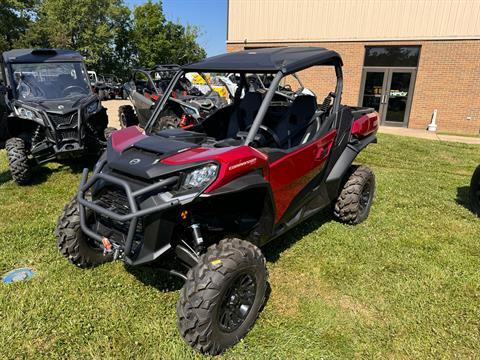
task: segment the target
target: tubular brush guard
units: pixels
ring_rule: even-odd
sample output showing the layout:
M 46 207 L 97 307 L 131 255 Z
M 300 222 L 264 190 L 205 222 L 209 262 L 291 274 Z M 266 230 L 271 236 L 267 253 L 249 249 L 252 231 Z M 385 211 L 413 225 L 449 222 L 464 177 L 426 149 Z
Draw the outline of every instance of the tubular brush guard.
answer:
M 126 181 L 107 174 L 104 174 L 100 172 L 105 162 L 101 162 L 94 171 L 92 176 L 88 179 L 88 170 L 86 167 L 83 171 L 81 180 L 77 196 L 77 200 L 79 208 L 81 230 L 88 236 L 102 243 L 104 237 L 88 227 L 86 220 L 86 208 L 117 221 L 123 222 L 130 221 L 124 248 L 122 249 L 128 264 L 128 261 L 137 223 L 140 217 L 144 216 L 179 205 L 178 199 L 144 209 L 139 210 L 135 199 L 139 196 L 151 193 L 174 183 L 178 182 L 178 176 L 173 176 L 142 188 L 134 192 Z M 123 215 L 102 207 L 86 199 L 85 194 L 98 180 L 103 180 L 104 182 L 113 184 L 122 187 L 126 194 L 130 209 L 130 213 Z

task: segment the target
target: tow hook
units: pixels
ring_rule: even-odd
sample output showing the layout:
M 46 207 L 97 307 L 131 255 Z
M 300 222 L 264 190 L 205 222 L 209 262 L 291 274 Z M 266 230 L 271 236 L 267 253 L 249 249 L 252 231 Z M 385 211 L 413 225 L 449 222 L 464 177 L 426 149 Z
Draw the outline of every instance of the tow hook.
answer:
M 121 251 L 120 247 L 115 245 L 110 242 L 108 238 L 104 237 L 102 239 L 102 244 L 104 248 L 103 251 L 103 255 L 105 256 L 113 252 L 113 262 L 121 257 Z
M 112 245 L 110 241 L 105 237 L 102 238 L 102 242 L 104 249 L 104 255 L 106 255 L 108 253 L 112 252 Z

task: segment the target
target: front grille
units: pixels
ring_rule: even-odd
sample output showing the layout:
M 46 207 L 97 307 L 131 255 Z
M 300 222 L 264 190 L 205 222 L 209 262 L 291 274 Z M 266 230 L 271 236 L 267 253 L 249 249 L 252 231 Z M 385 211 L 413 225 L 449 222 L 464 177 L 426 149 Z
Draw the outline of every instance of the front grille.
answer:
M 55 126 L 55 127 L 64 126 L 70 126 L 72 127 L 77 125 L 78 121 L 78 113 L 79 112 L 76 111 L 65 114 L 62 114 L 48 113 L 48 115 L 50 119 Z
M 78 132 L 78 112 L 76 111 L 65 114 L 47 113 L 49 118 L 53 124 L 55 131 L 57 142 L 69 142 L 78 140 L 79 133 Z
M 97 200 L 95 201 L 98 205 L 122 215 L 126 215 L 131 211 L 129 206 L 127 197 L 125 192 L 120 189 L 116 188 L 106 188 L 101 194 Z
M 58 141 L 73 140 L 77 140 L 78 136 L 78 132 L 75 130 L 58 130 L 57 133 L 57 137 Z
M 130 213 L 130 209 L 127 197 L 124 191 L 117 188 L 110 187 L 103 190 L 99 197 L 94 201 L 97 205 L 121 215 L 125 215 Z M 100 214 L 97 214 L 97 220 L 105 227 L 116 231 L 126 236 L 128 231 L 130 221 L 124 222 L 117 221 Z M 143 235 L 143 226 L 142 219 L 139 219 L 136 228 L 136 238 Z

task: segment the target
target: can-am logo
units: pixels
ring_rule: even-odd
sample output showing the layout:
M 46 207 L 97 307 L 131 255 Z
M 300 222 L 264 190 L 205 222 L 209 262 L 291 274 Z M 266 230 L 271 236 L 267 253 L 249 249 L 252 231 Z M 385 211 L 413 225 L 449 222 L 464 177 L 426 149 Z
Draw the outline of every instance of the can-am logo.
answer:
M 129 162 L 130 165 L 135 165 L 141 162 L 141 160 L 137 158 L 135 158 L 131 160 Z
M 256 158 L 252 158 L 252 159 L 245 161 L 239 163 L 231 166 L 227 169 L 232 170 L 237 169 L 237 168 L 249 165 L 255 164 L 257 160 Z

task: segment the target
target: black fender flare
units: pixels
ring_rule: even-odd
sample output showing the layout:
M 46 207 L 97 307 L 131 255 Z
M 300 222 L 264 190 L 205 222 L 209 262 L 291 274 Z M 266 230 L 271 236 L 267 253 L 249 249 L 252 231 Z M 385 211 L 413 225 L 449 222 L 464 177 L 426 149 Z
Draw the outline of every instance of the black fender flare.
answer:
M 376 134 L 374 133 L 363 139 L 357 140 L 359 141 L 349 143 L 344 150 L 328 175 L 326 181 L 327 190 L 329 197 L 332 201 L 337 198 L 345 176 L 348 172 L 353 162 L 361 150 L 362 150 L 371 143 L 376 143 L 377 141 Z
M 221 187 L 207 194 L 202 194 L 201 197 L 214 199 L 215 197 L 228 195 L 239 194 L 252 190 L 259 189 L 264 192 L 264 199 L 263 210 L 257 225 L 252 231 L 247 240 L 248 240 L 258 246 L 264 245 L 269 239 L 273 233 L 275 222 L 275 215 L 276 211 L 275 207 L 275 203 L 272 190 L 269 182 L 264 178 L 261 170 L 256 170 L 233 180 Z

